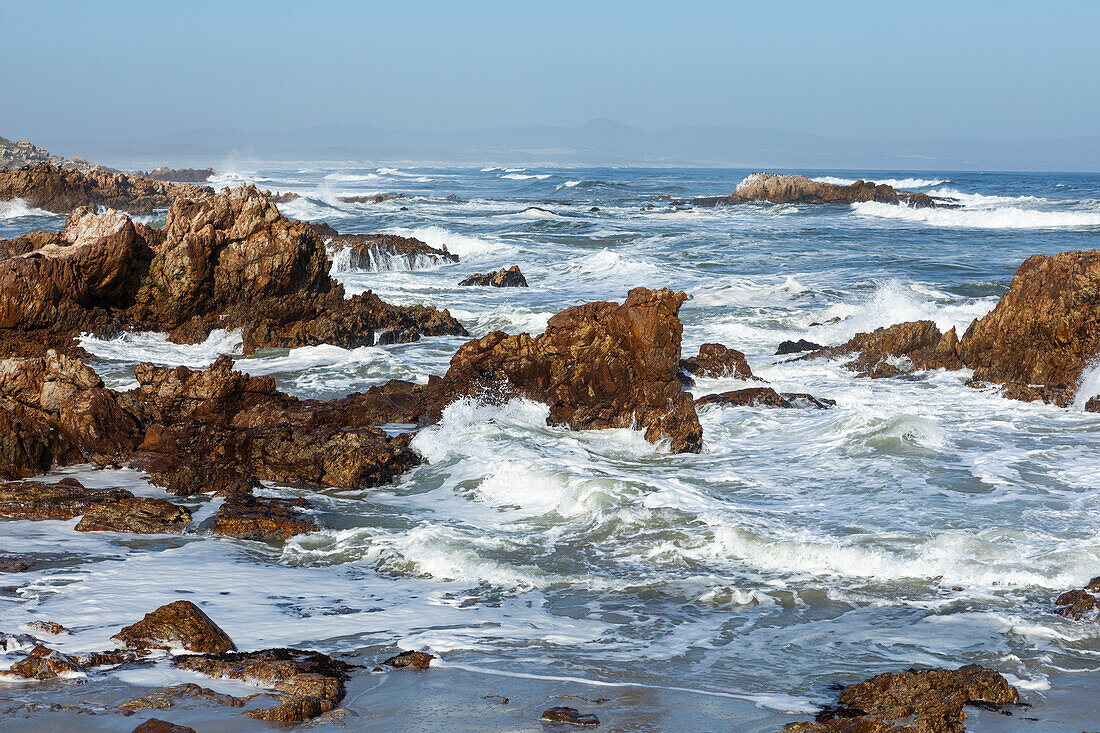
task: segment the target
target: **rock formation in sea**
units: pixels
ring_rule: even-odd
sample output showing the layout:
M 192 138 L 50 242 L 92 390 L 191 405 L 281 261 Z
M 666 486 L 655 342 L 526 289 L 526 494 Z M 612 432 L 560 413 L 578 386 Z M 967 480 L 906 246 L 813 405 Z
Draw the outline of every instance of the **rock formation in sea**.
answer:
M 803 175 L 795 174 L 780 175 L 765 173 L 758 173 L 747 176 L 730 196 L 698 197 L 692 201 L 695 206 L 707 207 L 723 204 L 737 204 L 751 202 L 767 202 L 777 204 L 848 204 L 872 201 L 897 205 L 903 203 L 919 208 L 934 207 L 943 204 L 927 194 L 895 190 L 892 186 L 861 180 L 848 185 L 840 185 L 815 181 Z
M 857 355 L 852 361 L 847 362 L 845 366 L 861 375 L 875 378 L 890 377 L 916 370 L 947 369 L 962 369 L 965 365 L 959 355 L 959 343 L 954 327 L 943 334 L 932 321 L 916 321 L 898 324 L 869 333 L 859 333 L 844 344 L 814 352 L 813 356 Z
M 521 287 L 529 287 L 517 264 L 512 267 L 484 274 L 474 274 L 466 278 L 459 283 L 460 286 Z
M 129 175 L 160 181 L 186 183 L 206 183 L 215 173 L 213 168 L 196 169 L 192 168 L 174 169 L 162 166 L 148 171 L 132 171 Z
M 23 199 L 29 206 L 57 213 L 68 213 L 76 208 L 102 206 L 125 211 L 131 214 L 147 214 L 168 208 L 177 197 L 214 193 L 210 187 L 159 181 L 96 168 L 84 170 L 68 169 L 44 162 L 12 169 L 0 169 L 0 201 Z
M 1082 589 L 1072 590 L 1062 594 L 1055 601 L 1055 613 L 1072 619 L 1081 620 L 1085 619 L 1100 620 L 1100 576 L 1092 578 Z
M 955 670 L 939 669 L 919 670 L 913 669 L 900 673 L 885 673 L 846 687 L 839 694 L 837 707 L 825 707 L 817 716 L 815 722 L 792 723 L 783 728 L 784 733 L 883 733 L 890 730 L 935 733 L 960 733 L 965 730 L 966 706 L 979 704 L 1010 705 L 1020 702 L 1019 693 L 1003 676 L 992 670 L 976 665 L 968 665 Z
M 696 406 L 714 404 L 718 405 L 743 407 L 750 406 L 754 407 L 761 406 L 786 408 L 809 407 L 824 409 L 837 405 L 835 400 L 823 398 L 818 398 L 806 393 L 779 393 L 771 387 L 755 387 L 714 394 L 706 395 L 695 400 Z
M 49 348 L 72 349 L 74 337 L 84 331 L 107 337 L 122 331 L 163 331 L 179 344 L 204 341 L 214 328 L 241 329 L 246 353 L 265 347 L 292 347 L 327 343 L 347 347 L 418 340 L 422 335 L 466 334 L 465 328 L 448 313 L 429 306 L 400 307 L 387 304 L 370 291 L 345 299 L 343 287 L 329 276 L 330 264 L 323 245 L 307 224 L 289 221 L 254 187 L 177 198 L 169 210 L 164 231 L 137 224 L 114 210 L 97 214 L 83 207 L 73 211 L 61 233 L 0 241 L 0 253 L 17 252 L 0 260 L 0 352 L 11 355 L 39 355 Z
M 716 379 L 721 378 L 734 378 L 744 380 L 755 380 L 750 367 L 743 353 L 737 350 L 715 343 L 701 344 L 698 354 L 694 357 L 681 359 L 678 367 L 693 376 Z
M 416 238 L 385 234 L 341 234 L 324 222 L 310 224 L 314 231 L 325 243 L 334 262 L 346 257 L 348 267 L 361 270 L 378 271 L 401 269 L 416 269 L 460 261 L 459 257 L 447 251 L 446 245 L 436 248 Z

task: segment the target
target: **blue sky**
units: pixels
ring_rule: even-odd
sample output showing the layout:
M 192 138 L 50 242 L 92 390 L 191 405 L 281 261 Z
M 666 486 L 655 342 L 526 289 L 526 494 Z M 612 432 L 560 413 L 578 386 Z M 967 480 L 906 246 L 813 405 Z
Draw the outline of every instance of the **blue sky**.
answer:
M 880 141 L 925 137 L 1024 138 L 1100 135 L 1100 42 L 1100 2 L 743 3 L 681 2 L 264 2 L 101 3 L 0 0 L 6 31 L 0 44 L 0 135 L 46 139 L 115 139 L 197 128 L 234 128 L 263 133 L 329 123 L 365 123 L 393 129 L 442 130 L 541 124 L 574 126 L 602 116 L 651 130 L 686 124 L 773 128 Z

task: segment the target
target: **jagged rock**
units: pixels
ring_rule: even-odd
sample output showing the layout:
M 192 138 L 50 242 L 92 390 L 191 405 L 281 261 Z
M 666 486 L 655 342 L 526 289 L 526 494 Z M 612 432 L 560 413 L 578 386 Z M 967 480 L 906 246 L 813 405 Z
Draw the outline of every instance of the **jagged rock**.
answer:
M 460 261 L 459 257 L 448 252 L 446 246 L 435 248 L 416 238 L 382 234 L 340 234 L 325 222 L 310 225 L 316 234 L 324 240 L 334 259 L 346 252 L 348 266 L 354 269 L 373 271 L 382 271 L 398 269 L 416 269 Z
M 180 532 L 191 520 L 191 511 L 185 507 L 177 505 L 163 499 L 140 497 L 129 497 L 115 501 L 98 503 L 90 507 L 76 527 L 76 531 L 107 531 L 143 534 L 151 534 Z
M 168 208 L 177 197 L 195 195 L 204 191 L 213 192 L 210 188 L 178 183 L 169 183 L 98 169 L 84 171 L 60 168 L 49 163 L 44 162 L 13 169 L 0 170 L 0 202 L 16 198 L 25 200 L 30 206 L 57 213 L 66 213 L 78 207 L 105 206 L 126 211 L 132 214 L 149 214 L 155 210 Z
M 549 722 L 570 724 L 580 726 L 595 726 L 600 723 L 596 715 L 589 713 L 581 713 L 577 709 L 563 706 L 553 707 L 543 712 L 540 718 L 543 721 Z
M 734 193 L 727 197 L 700 197 L 693 200 L 694 206 L 714 206 L 718 204 L 736 204 L 750 202 L 768 202 L 776 204 L 848 204 L 871 201 L 892 204 L 906 203 L 919 208 L 941 206 L 946 204 L 926 194 L 899 191 L 888 185 L 859 180 L 849 185 L 839 185 L 815 181 L 803 175 L 797 174 L 780 175 L 764 173 L 756 173 L 748 176 L 739 183 Z
M 972 323 L 964 335 L 958 351 L 978 381 L 1019 385 L 1013 390 L 1006 391 L 1006 397 L 1041 399 L 1065 406 L 1072 402 L 1084 369 L 1100 352 L 1100 249 L 1085 251 L 1071 251 L 1049 256 L 1038 255 L 1028 258 L 1017 270 L 1006 293 L 990 313 Z M 1045 395 L 1032 392 L 1027 387 L 1040 387 L 1049 390 Z
M 650 442 L 669 440 L 672 452 L 698 452 L 701 448 L 701 430 L 690 395 L 681 392 L 677 377 L 682 329 L 677 313 L 687 295 L 669 290 L 632 289 L 623 305 L 600 301 L 566 309 L 549 319 L 545 333 L 533 338 L 528 333 L 511 336 L 498 331 L 463 345 L 453 357 L 448 372 L 438 384 L 429 383 L 428 388 L 450 397 L 491 393 L 499 399 L 519 395 L 550 405 L 549 423 L 582 429 L 641 427 Z
M 756 387 L 702 396 L 695 401 L 695 405 L 717 404 L 727 406 L 764 406 L 785 408 L 812 407 L 819 409 L 826 409 L 836 405 L 835 400 L 819 398 L 803 393 L 779 393 L 769 387 Z
M 162 166 L 149 171 L 132 171 L 131 176 L 142 177 L 158 181 L 188 183 L 206 183 L 215 173 L 214 168 L 195 169 L 191 168 L 175 169 Z
M 178 701 L 192 701 L 204 704 L 229 707 L 243 707 L 247 702 L 249 698 L 242 698 L 220 693 L 193 683 L 186 683 L 177 685 L 161 688 L 150 694 L 121 703 L 116 707 L 131 711 L 154 709 L 164 709 L 174 707 Z
M 1095 618 L 1100 617 L 1100 575 L 1090 580 L 1083 589 L 1069 591 L 1060 595 L 1055 602 L 1056 608 L 1055 613 L 1073 619 Z
M 281 704 L 272 708 L 246 711 L 246 715 L 263 720 L 283 722 L 296 722 L 312 718 L 335 709 L 345 694 L 344 682 L 349 678 L 351 666 L 317 652 L 286 649 L 270 649 L 254 652 L 179 656 L 173 660 L 173 666 L 216 678 L 236 679 L 274 689 L 281 697 Z
M 130 650 L 120 650 L 116 649 L 102 652 L 93 652 L 79 655 L 75 658 L 81 666 L 87 668 L 114 666 L 136 662 L 142 658 L 142 652 Z
M 141 621 L 126 627 L 112 637 L 126 648 L 136 650 L 181 648 L 194 652 L 217 654 L 237 649 L 230 638 L 200 609 L 189 601 L 179 600 L 160 607 L 146 615 Z
M 826 347 L 804 339 L 799 339 L 797 342 L 788 340 L 781 342 L 778 347 L 774 355 L 786 355 L 810 351 L 817 351 Z
M 404 193 L 399 193 L 395 194 L 379 194 L 338 197 L 337 200 L 343 203 L 380 203 L 394 199 L 403 199 L 407 197 Z
M 689 359 L 680 359 L 679 367 L 694 376 L 705 378 L 725 378 L 729 377 L 745 380 L 751 380 L 755 379 L 743 353 L 716 343 L 707 343 L 700 346 L 698 355 Z
M 481 286 L 504 287 L 529 287 L 517 264 L 508 269 L 502 268 L 498 271 L 485 274 L 474 274 L 461 281 L 459 286 Z
M 70 519 L 84 514 L 100 503 L 113 503 L 133 498 L 133 493 L 123 489 L 87 489 L 74 479 L 64 479 L 54 484 L 32 481 L 0 484 L 0 516 L 27 519 Z
M 58 635 L 67 634 L 68 630 L 62 625 L 58 623 L 50 621 L 32 621 L 25 624 L 25 627 L 30 630 L 51 635 Z
M 42 680 L 83 673 L 84 669 L 72 658 L 57 651 L 42 645 L 36 645 L 25 658 L 12 664 L 8 672 L 19 677 Z
M 179 496 L 189 496 L 205 493 L 223 496 L 249 494 L 261 485 L 256 479 L 236 469 L 217 465 L 210 462 L 189 460 L 173 454 L 137 454 L 128 464 L 146 471 L 150 483 L 164 488 L 166 492 Z
M 137 726 L 131 733 L 197 733 L 193 728 L 175 724 L 156 718 L 150 718 Z
M 383 664 L 396 668 L 400 668 L 409 667 L 419 669 L 427 669 L 431 666 L 431 661 L 437 657 L 426 652 L 416 651 L 409 650 L 384 660 Z
M 212 532 L 237 538 L 264 541 L 284 541 L 296 535 L 316 530 L 318 525 L 313 518 L 293 509 L 309 505 L 303 500 L 260 498 L 249 495 L 235 495 L 227 498 L 216 514 L 210 527 Z
M 1019 693 L 1000 674 L 977 665 L 967 665 L 956 670 L 936 669 L 882 674 L 860 683 L 846 687 L 839 693 L 839 707 L 824 709 L 813 723 L 795 723 L 785 726 L 783 731 L 791 733 L 876 733 L 894 730 L 930 733 L 963 733 L 965 716 L 964 706 L 983 702 L 991 704 L 1014 704 L 1019 702 Z
M 915 370 L 947 369 L 951 370 L 960 369 L 965 366 L 959 354 L 959 344 L 954 327 L 942 334 L 933 321 L 917 321 L 898 324 L 885 328 L 880 328 L 871 333 L 860 333 L 841 346 L 828 348 L 815 352 L 810 356 L 835 356 L 856 353 L 858 357 L 844 365 L 863 376 L 874 378 L 889 377 Z

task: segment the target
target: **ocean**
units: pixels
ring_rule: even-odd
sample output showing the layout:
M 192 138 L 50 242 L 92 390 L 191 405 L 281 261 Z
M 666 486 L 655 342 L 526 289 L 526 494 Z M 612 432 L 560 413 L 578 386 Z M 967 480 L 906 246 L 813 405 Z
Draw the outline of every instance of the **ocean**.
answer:
M 48 557 L 45 568 L 5 579 L 0 594 L 0 630 L 11 632 L 32 619 L 57 620 L 73 631 L 52 645 L 73 652 L 111 648 L 110 635 L 160 605 L 182 597 L 197 601 L 242 649 L 289 646 L 356 654 L 369 666 L 397 648 L 431 650 L 440 667 L 418 675 L 362 675 L 345 703 L 364 725 L 399 730 L 540 730 L 537 718 L 479 699 L 492 692 L 537 709 L 555 694 L 572 694 L 615 730 L 773 730 L 835 700 L 835 686 L 914 666 L 986 665 L 1006 675 L 1050 731 L 1100 727 L 1100 626 L 1054 615 L 1053 599 L 1100 574 L 1100 414 L 1021 402 L 966 386 L 969 371 L 934 372 L 877 380 L 856 377 L 837 360 L 794 360 L 774 354 L 784 339 L 838 345 L 858 332 L 922 318 L 961 332 L 995 305 L 1018 265 L 1031 255 L 1100 248 L 1100 174 L 873 171 L 812 171 L 816 179 L 845 184 L 859 177 L 958 200 L 959 209 L 914 209 L 870 202 L 850 206 L 756 205 L 692 209 L 691 196 L 729 194 L 749 170 L 513 167 L 399 167 L 237 163 L 219 168 L 213 186 L 248 184 L 302 195 L 278 208 L 288 217 L 329 223 L 342 233 L 384 232 L 416 237 L 460 256 L 461 262 L 416 269 L 355 270 L 337 258 L 332 271 L 350 294 L 372 290 L 389 302 L 447 307 L 476 338 L 494 330 L 537 333 L 563 308 L 594 300 L 622 301 L 635 285 L 683 290 L 684 356 L 713 341 L 744 351 L 754 372 L 778 389 L 837 400 L 830 410 L 700 407 L 704 452 L 673 456 L 629 429 L 584 432 L 546 426 L 546 406 L 518 399 L 500 407 L 460 401 L 412 441 L 427 462 L 388 486 L 359 492 L 266 486 L 264 495 L 308 498 L 324 528 L 278 546 L 202 535 L 138 537 L 70 531 L 77 521 L 4 521 L 0 553 Z M 421 381 L 443 372 L 464 337 L 439 337 L 408 344 L 352 349 L 320 346 L 239 356 L 237 369 L 275 377 L 280 388 L 301 397 L 333 398 L 394 378 Z M 203 345 L 180 346 L 155 333 L 82 341 L 109 387 L 129 388 L 137 362 L 200 367 L 241 348 L 237 333 L 217 332 Z M 202 680 L 162 664 L 118 672 L 108 692 L 73 685 L 72 699 L 103 700 L 129 687 Z M 74 467 L 54 472 L 94 486 L 120 486 L 142 495 L 164 495 L 135 471 Z M 0 238 L 61 226 L 65 217 L 0 202 Z M 464 276 L 519 264 L 530 288 L 459 288 Z M 970 730 L 1009 730 L 1014 721 L 994 712 L 972 712 Z M 29 730 L 46 730 L 72 713 L 44 711 L 14 720 Z M 108 715 L 80 718 L 86 730 L 129 730 L 135 722 Z M 739 380 L 696 379 L 695 396 L 747 386 Z M 47 693 L 0 686 L 0 707 Z M 342 204 L 340 196 L 404 192 L 382 203 Z M 238 717 L 205 730 L 264 729 L 261 723 Z M 220 500 L 191 499 L 197 522 L 213 514 Z M 1100 364 L 1083 378 L 1100 388 Z

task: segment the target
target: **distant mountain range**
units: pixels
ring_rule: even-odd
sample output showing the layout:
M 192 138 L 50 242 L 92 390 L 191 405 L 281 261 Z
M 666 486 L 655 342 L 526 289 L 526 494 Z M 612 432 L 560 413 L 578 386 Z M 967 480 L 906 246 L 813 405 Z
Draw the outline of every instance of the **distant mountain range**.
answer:
M 882 143 L 830 137 L 773 129 L 754 129 L 725 126 L 684 126 L 658 131 L 648 131 L 601 118 L 575 128 L 551 126 L 508 127 L 450 132 L 397 131 L 356 124 L 332 124 L 273 134 L 256 134 L 233 129 L 190 130 L 142 140 L 112 141 L 41 140 L 52 150 L 119 166 L 133 164 L 214 164 L 230 155 L 267 160 L 404 162 L 480 165 L 494 164 L 606 166 L 696 166 L 807 169 L 1100 171 L 1100 136 L 1001 141 L 933 138 Z

